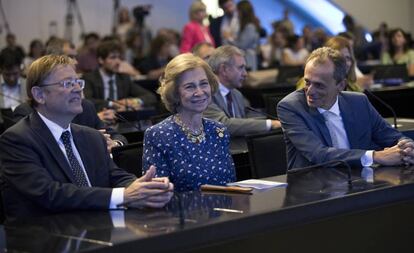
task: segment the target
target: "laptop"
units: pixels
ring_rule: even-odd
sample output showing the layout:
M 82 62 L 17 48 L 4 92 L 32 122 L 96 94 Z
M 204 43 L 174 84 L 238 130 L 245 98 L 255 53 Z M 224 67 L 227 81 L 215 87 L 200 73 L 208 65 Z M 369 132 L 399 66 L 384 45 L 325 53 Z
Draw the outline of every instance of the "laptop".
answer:
M 378 65 L 373 68 L 374 74 L 374 83 L 378 83 L 382 84 L 386 86 L 396 86 L 409 81 L 409 77 L 407 67 L 405 64 L 399 64 L 397 65 Z

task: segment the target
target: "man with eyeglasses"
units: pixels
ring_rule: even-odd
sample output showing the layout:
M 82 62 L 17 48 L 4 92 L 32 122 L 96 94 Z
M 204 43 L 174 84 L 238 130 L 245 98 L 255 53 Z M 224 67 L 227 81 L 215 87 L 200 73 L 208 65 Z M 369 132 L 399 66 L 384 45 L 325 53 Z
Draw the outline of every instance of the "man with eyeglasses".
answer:
M 97 130 L 71 123 L 74 117 L 82 112 L 81 95 L 85 82 L 77 77 L 74 66 L 74 61 L 67 56 L 59 55 L 48 55 L 38 59 L 30 66 L 27 76 L 27 88 L 29 100 L 35 111 L 7 130 L 0 138 L 0 156 L 2 167 L 2 192 L 5 211 L 7 219 L 46 215 L 58 212 L 84 209 L 113 209 L 125 202 L 132 207 L 162 207 L 171 199 L 173 186 L 167 178 L 154 178 L 157 169 L 153 166 L 145 175 L 138 179 L 133 175 L 117 167 L 112 161 L 106 148 L 106 141 Z

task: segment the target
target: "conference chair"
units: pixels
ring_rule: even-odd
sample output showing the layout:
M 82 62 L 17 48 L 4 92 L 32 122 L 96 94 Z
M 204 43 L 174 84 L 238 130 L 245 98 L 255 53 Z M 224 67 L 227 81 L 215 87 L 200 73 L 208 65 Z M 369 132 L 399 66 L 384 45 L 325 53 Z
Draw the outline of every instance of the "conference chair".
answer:
M 289 92 L 277 92 L 279 93 L 274 93 L 262 94 L 263 100 L 265 104 L 265 109 L 266 113 L 275 117 L 277 117 L 277 105 L 285 96 L 289 94 Z
M 118 167 L 122 168 L 138 177 L 142 176 L 142 164 L 143 146 L 143 142 L 137 142 L 114 148 L 112 150 L 112 154 L 114 162 L 118 165 Z
M 246 136 L 246 139 L 248 148 L 251 172 L 253 178 L 261 178 L 286 174 L 287 168 L 286 146 L 284 141 L 283 134 L 281 130 L 277 130 L 266 133 L 256 134 Z

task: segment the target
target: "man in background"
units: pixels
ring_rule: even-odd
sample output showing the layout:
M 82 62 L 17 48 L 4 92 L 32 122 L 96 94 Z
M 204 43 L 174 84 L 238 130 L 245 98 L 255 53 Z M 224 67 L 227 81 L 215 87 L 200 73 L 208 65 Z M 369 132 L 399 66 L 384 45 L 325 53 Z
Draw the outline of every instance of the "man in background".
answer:
M 219 81 L 219 88 L 212 98 L 212 102 L 204 113 L 205 117 L 213 119 L 223 123 L 228 129 L 232 138 L 237 137 L 244 137 L 245 135 L 269 131 L 280 127 L 280 123 L 278 120 L 266 119 L 261 119 L 257 118 L 258 114 L 251 111 L 248 102 L 237 89 L 242 87 L 243 82 L 247 76 L 246 65 L 243 52 L 236 47 L 228 45 L 219 47 L 215 50 L 208 60 L 209 64 Z M 245 144 L 240 143 L 240 148 L 232 144 L 232 149 L 245 149 Z

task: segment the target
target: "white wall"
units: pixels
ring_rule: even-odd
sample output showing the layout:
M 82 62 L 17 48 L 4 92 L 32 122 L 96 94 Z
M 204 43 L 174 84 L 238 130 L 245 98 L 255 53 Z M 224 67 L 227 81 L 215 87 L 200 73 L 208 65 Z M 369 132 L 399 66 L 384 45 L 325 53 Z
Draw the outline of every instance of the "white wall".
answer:
M 65 30 L 65 18 L 67 11 L 67 0 L 3 0 L 2 3 L 12 32 L 16 34 L 19 43 L 27 50 L 29 44 L 32 39 L 38 38 L 44 41 L 48 39 L 52 32 L 49 25 L 51 21 L 56 21 L 57 25 L 57 35 L 63 37 Z M 192 0 L 121 0 L 121 5 L 131 8 L 137 5 L 144 4 L 152 4 L 153 6 L 151 13 L 146 22 L 154 31 L 162 27 L 169 27 L 181 31 L 182 27 L 188 20 L 188 9 Z M 96 31 L 101 35 L 106 35 L 110 33 L 112 25 L 113 15 L 113 0 L 76 0 L 81 13 L 86 32 Z M 74 42 L 77 44 L 79 40 L 80 31 L 78 22 L 75 18 L 74 31 Z M 5 32 L 3 20 L 0 18 L 0 24 L 3 31 L 0 35 L 0 48 L 5 46 Z
M 377 29 L 380 23 L 384 21 L 389 24 L 389 28 L 400 27 L 406 31 L 410 32 L 414 35 L 414 0 L 332 0 L 347 12 L 353 15 L 357 22 L 368 28 L 370 31 Z
M 2 0 L 3 6 L 12 31 L 17 35 L 18 41 L 27 50 L 29 44 L 32 39 L 38 38 L 44 41 L 49 37 L 51 32 L 49 25 L 51 21 L 56 21 L 57 25 L 57 32 L 59 36 L 63 36 L 65 25 L 65 17 L 67 10 L 67 0 Z M 345 10 L 353 15 L 357 21 L 371 30 L 375 30 L 382 21 L 386 21 L 390 27 L 394 27 L 398 26 L 414 34 L 414 0 L 332 0 Z M 169 27 L 181 31 L 182 27 L 188 20 L 188 8 L 192 0 L 120 0 L 121 4 L 130 8 L 139 4 L 152 4 L 153 8 L 151 14 L 147 20 L 147 24 L 155 31 L 161 27 Z M 113 0 L 76 0 L 81 10 L 86 32 L 95 31 L 102 35 L 110 33 L 112 24 L 113 14 Z M 277 8 L 271 8 L 270 12 L 261 11 L 258 7 L 258 15 L 266 15 L 263 19 L 264 25 L 269 22 L 269 15 L 271 20 L 276 19 L 280 14 L 282 10 Z M 0 18 L 0 25 L 3 31 L 0 35 L 0 48 L 5 46 L 4 38 L 5 34 L 3 20 Z M 75 20 L 74 31 L 74 42 L 77 43 L 79 39 L 79 25 Z M 253 4 L 260 5 L 267 4 L 264 0 L 252 0 Z M 265 0 L 269 1 L 269 6 L 274 6 L 273 0 Z

